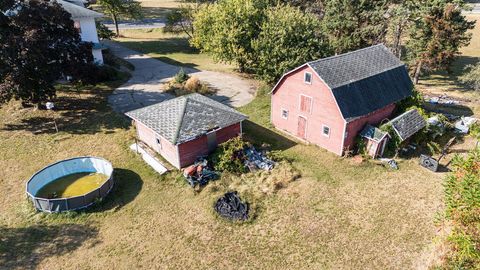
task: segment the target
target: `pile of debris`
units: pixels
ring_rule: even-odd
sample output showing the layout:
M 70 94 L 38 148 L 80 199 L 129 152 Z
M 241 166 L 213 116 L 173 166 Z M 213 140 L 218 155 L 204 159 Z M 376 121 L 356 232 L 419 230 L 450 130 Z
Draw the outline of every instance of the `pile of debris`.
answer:
M 459 105 L 466 102 L 469 102 L 470 100 L 449 97 L 448 95 L 441 95 L 439 96 L 435 96 L 429 97 L 427 96 L 425 97 L 427 101 L 428 102 L 432 104 L 449 105 Z
M 187 181 L 191 187 L 199 186 L 201 187 L 207 185 L 211 181 L 216 180 L 220 177 L 219 173 L 215 172 L 211 167 L 210 169 L 207 159 L 201 156 L 194 164 L 190 166 L 185 169 L 183 174 Z
M 270 159 L 266 157 L 266 153 L 258 151 L 252 146 L 252 147 L 245 148 L 244 152 L 245 158 L 244 165 L 248 168 L 250 172 L 256 171 L 258 169 L 269 171 L 273 169 L 275 165 L 275 162 Z
M 455 130 L 459 133 L 464 134 L 468 134 L 471 126 L 478 122 L 479 122 L 479 120 L 475 118 L 471 117 L 461 117 L 461 119 L 455 123 Z
M 230 220 L 236 220 L 243 221 L 248 219 L 248 214 L 249 210 L 248 203 L 242 202 L 240 198 L 236 192 L 230 192 L 225 194 L 217 200 L 217 201 L 214 207 L 215 211 L 221 216 Z

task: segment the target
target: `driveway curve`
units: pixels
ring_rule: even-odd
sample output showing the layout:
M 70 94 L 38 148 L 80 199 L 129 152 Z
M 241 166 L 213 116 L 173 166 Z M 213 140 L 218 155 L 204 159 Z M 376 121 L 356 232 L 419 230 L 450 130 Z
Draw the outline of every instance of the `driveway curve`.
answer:
M 165 84 L 179 71 L 181 67 L 168 64 L 136 51 L 127 48 L 115 42 L 110 41 L 105 43 L 117 57 L 122 58 L 136 67 L 132 73 L 131 79 L 115 90 L 109 98 L 109 102 L 113 109 L 122 113 L 157 103 L 175 97 L 165 91 Z M 230 106 L 235 107 L 240 107 L 245 105 L 252 101 L 257 87 L 255 82 L 233 74 L 209 71 L 203 71 L 191 68 L 184 68 L 184 70 L 192 76 L 196 76 L 204 83 L 217 90 L 216 94 L 209 97 Z

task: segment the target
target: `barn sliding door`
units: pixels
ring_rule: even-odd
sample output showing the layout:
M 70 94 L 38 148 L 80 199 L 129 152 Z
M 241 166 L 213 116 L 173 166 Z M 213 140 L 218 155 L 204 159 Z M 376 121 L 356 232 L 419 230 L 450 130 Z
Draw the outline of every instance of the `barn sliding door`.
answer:
M 297 136 L 302 139 L 306 140 L 306 136 L 307 120 L 305 117 L 299 116 L 298 119 Z

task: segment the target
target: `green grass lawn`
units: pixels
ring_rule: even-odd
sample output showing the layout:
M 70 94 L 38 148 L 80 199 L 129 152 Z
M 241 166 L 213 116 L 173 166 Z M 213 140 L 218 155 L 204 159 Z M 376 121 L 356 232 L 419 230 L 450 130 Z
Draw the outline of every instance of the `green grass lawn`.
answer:
M 443 174 L 435 174 L 420 168 L 415 160 L 400 161 L 401 171 L 392 171 L 371 163 L 357 163 L 353 160 L 340 158 L 315 146 L 303 145 L 274 131 L 268 124 L 269 96 L 261 95 L 240 110 L 251 117 L 244 127 L 247 138 L 258 144 L 269 143 L 279 157 L 290 161 L 302 174 L 301 178 L 275 193 L 263 197 L 255 202 L 255 218 L 245 224 L 229 223 L 217 217 L 213 210 L 213 203 L 225 191 L 222 186 L 227 176 L 198 193 L 193 192 L 178 172 L 172 172 L 160 177 L 127 147 L 133 142 L 135 132 L 124 118 L 111 111 L 106 104 L 106 96 L 119 82 L 84 89 L 79 95 L 66 88 L 58 95 L 56 117 L 60 132 L 55 133 L 50 112 L 22 108 L 15 101 L 0 109 L 0 213 L 0 265 L 6 268 L 78 269 L 123 268 L 264 268 L 303 269 L 307 268 L 394 269 L 414 268 L 422 264 L 430 253 L 429 247 L 436 234 L 434 220 L 435 213 L 441 208 Z M 103 156 L 115 166 L 115 188 L 102 204 L 84 212 L 47 215 L 35 212 L 25 197 L 25 182 L 37 170 L 54 161 L 81 155 Z M 251 185 L 257 176 L 248 176 Z
M 215 62 L 209 55 L 202 54 L 197 50 L 189 45 L 188 39 L 186 35 L 180 35 L 164 33 L 162 29 L 139 29 L 135 30 L 122 30 L 121 33 L 122 37 L 115 40 L 129 48 L 142 52 L 162 61 L 170 64 L 206 70 L 228 72 L 233 72 L 234 66 Z
M 172 11 L 177 10 L 180 6 L 182 4 L 181 1 L 175 0 L 137 0 L 141 3 L 143 15 L 145 19 L 165 19 L 168 13 Z M 97 5 L 93 5 L 94 10 L 102 11 L 101 7 Z M 120 21 L 132 21 L 133 19 L 120 17 Z M 111 21 L 112 19 L 107 16 L 101 19 Z

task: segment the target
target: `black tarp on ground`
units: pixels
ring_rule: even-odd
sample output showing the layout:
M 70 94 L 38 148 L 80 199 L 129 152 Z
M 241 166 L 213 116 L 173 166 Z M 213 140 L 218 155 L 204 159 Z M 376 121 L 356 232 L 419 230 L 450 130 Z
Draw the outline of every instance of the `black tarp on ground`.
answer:
M 249 209 L 247 203 L 242 202 L 237 193 L 238 192 L 230 192 L 225 194 L 225 195 L 218 199 L 214 207 L 217 213 L 221 216 L 228 219 L 233 220 L 248 220 L 248 213 Z

